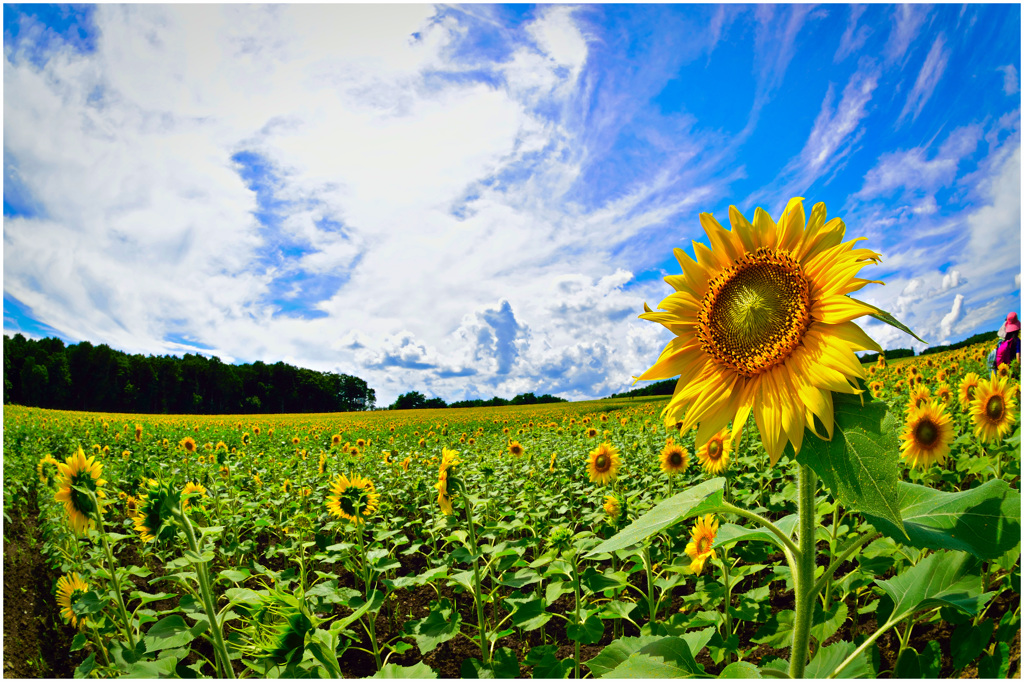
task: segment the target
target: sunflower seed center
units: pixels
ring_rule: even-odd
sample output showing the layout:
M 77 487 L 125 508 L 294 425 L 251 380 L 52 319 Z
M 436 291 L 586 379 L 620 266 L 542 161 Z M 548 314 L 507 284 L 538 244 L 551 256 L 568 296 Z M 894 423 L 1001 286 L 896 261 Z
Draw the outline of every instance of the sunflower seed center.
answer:
M 787 253 L 763 247 L 745 255 L 712 280 L 704 297 L 698 319 L 698 334 L 702 347 L 715 361 L 749 377 L 762 373 L 784 361 L 801 342 L 809 323 L 809 285 L 800 265 Z
M 996 421 L 1000 420 L 1002 418 L 1004 411 L 1004 404 L 1002 398 L 997 395 L 991 397 L 986 404 L 986 413 L 989 418 Z
M 939 435 L 939 430 L 937 426 L 929 420 L 923 420 L 917 426 L 914 433 L 916 442 L 925 447 L 929 447 L 934 445 L 938 439 Z

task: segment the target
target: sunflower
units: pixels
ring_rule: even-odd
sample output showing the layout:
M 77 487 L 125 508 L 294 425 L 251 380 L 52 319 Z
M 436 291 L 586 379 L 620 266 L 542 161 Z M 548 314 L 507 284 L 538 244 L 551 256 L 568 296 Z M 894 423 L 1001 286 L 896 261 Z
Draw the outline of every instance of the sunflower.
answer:
M 293 436 L 292 440 L 291 438 L 291 443 L 294 445 L 298 445 L 300 442 L 300 438 L 297 436 Z
M 910 392 L 908 405 L 907 408 L 908 413 L 914 409 L 919 408 L 932 398 L 930 388 L 926 385 L 920 385 L 912 388 Z
M 73 610 L 73 606 L 76 600 L 85 593 L 89 591 L 89 586 L 76 571 L 70 574 L 61 576 L 57 582 L 57 601 L 61 609 L 61 615 L 65 621 L 76 627 L 85 625 Z
M 448 474 L 447 470 L 443 469 L 439 473 L 438 481 L 434 486 L 438 491 L 438 504 L 444 514 L 449 515 L 453 514 L 453 498 L 450 494 L 448 488 Z
M 690 568 L 694 574 L 699 575 L 702 571 L 707 558 L 714 558 L 716 554 L 712 546 L 716 537 L 719 525 L 713 514 L 708 514 L 703 517 L 698 518 L 697 522 L 691 532 L 691 540 L 685 548 L 685 552 L 692 560 Z
M 362 449 L 366 447 L 366 442 L 363 438 L 359 438 L 356 442 L 356 446 L 361 449 Z
M 136 512 L 133 518 L 134 528 L 140 534 L 142 541 L 147 543 L 155 540 L 168 526 L 171 514 L 170 507 L 175 501 L 166 487 L 160 486 L 139 495 Z
M 186 437 L 180 441 L 179 444 L 182 447 L 189 453 L 194 453 L 196 450 L 196 444 L 195 440 L 191 437 Z
M 934 462 L 941 465 L 949 452 L 949 447 L 953 437 L 953 430 L 950 417 L 946 414 L 944 404 L 937 400 L 931 400 L 918 407 L 912 408 L 907 418 L 904 430 L 901 436 L 901 456 L 913 467 L 927 468 Z
M 511 441 L 508 446 L 509 453 L 514 456 L 520 456 L 524 453 L 524 449 L 522 445 L 517 441 Z
M 401 463 L 401 465 L 403 469 L 403 471 L 407 472 L 409 468 L 409 466 L 411 462 L 411 457 L 407 456 Z
M 661 323 L 676 335 L 653 366 L 636 379 L 645 380 L 679 377 L 674 395 L 661 414 L 668 426 L 682 418 L 682 431 L 698 426 L 697 441 L 706 441 L 733 421 L 733 438 L 738 437 L 751 411 L 772 465 L 779 459 L 788 441 L 798 454 L 805 428 L 819 418 L 831 438 L 833 426 L 832 392 L 860 394 L 857 381 L 866 377 L 854 350 L 883 350 L 851 321 L 878 309 L 846 296 L 870 282 L 855 276 L 865 262 L 879 262 L 880 255 L 867 249 L 853 249 L 857 239 L 842 243 L 846 226 L 837 218 L 825 223 L 825 205 L 816 203 L 806 224 L 802 198 L 790 200 L 777 226 L 764 210 L 756 209 L 752 225 L 734 207 L 730 207 L 731 230 L 727 231 L 707 212 L 699 216 L 713 248 L 694 242 L 696 262 L 680 249 L 675 250 L 684 274 L 665 278 L 677 290 L 658 305 L 666 312 L 653 312 L 646 306 L 641 318 Z
M 587 429 L 586 429 L 585 433 L 586 437 L 591 438 L 596 437 L 598 433 L 597 429 L 592 427 L 591 427 Z
M 981 380 L 978 374 L 969 371 L 960 381 L 958 393 L 960 403 L 964 410 L 969 410 L 970 406 L 974 399 L 975 392 Z
M 230 477 L 230 467 L 226 464 L 224 464 L 219 467 L 219 472 L 222 478 L 227 479 Z
M 47 454 L 37 462 L 37 471 L 40 481 L 49 488 L 55 480 L 59 471 L 58 461 L 49 454 Z
M 340 445 L 342 440 L 340 434 L 334 434 L 331 439 L 331 446 L 334 447 Z
M 555 466 L 557 455 L 558 453 L 552 452 L 550 459 L 549 469 L 549 473 L 555 473 Z
M 588 454 L 588 471 L 591 482 L 600 485 L 604 485 L 615 480 L 621 464 L 621 458 L 616 448 L 609 443 L 603 443 Z
M 869 383 L 869 389 L 874 397 L 878 398 L 881 394 L 884 387 L 884 384 L 880 381 L 876 380 Z
M 944 404 L 948 404 L 952 397 L 952 392 L 948 385 L 943 383 L 938 386 L 936 390 L 935 396 Z
M 975 426 L 974 433 L 985 442 L 993 442 L 1002 439 L 1016 421 L 1012 412 L 1015 405 L 1013 395 L 1008 385 L 1009 377 L 1000 377 L 993 372 L 989 379 L 980 382 L 975 392 L 975 398 L 971 404 L 971 416 Z
M 721 473 L 728 467 L 732 444 L 727 428 L 715 434 L 701 447 L 697 451 L 697 457 L 705 471 L 709 474 L 714 475 Z
M 618 498 L 611 495 L 605 496 L 603 508 L 610 520 L 615 521 L 619 519 L 622 512 L 622 507 Z
M 107 482 L 101 478 L 103 465 L 95 461 L 95 456 L 86 457 L 82 448 L 78 448 L 77 452 L 67 458 L 65 462 L 57 464 L 60 488 L 53 499 L 63 503 L 70 524 L 75 533 L 83 533 L 93 522 L 93 517 L 96 507 L 91 496 L 73 489 L 73 487 L 87 488 L 95 493 L 97 499 L 105 498 L 104 491 L 97 489 Z
M 207 497 L 207 492 L 204 486 L 190 481 L 185 486 L 182 492 L 182 497 L 190 495 L 196 495 L 200 497 Z M 182 508 L 185 509 L 189 508 L 189 500 L 186 499 L 182 504 Z
M 370 480 L 354 473 L 351 478 L 339 473 L 331 485 L 331 494 L 327 499 L 326 505 L 329 511 L 336 517 L 346 519 L 358 524 L 362 523 L 378 509 L 379 501 L 379 496 Z
M 683 472 L 687 468 L 689 461 L 689 454 L 687 450 L 673 441 L 666 444 L 661 453 L 660 460 L 660 466 L 662 471 L 671 476 Z
M 135 427 L 135 439 L 137 442 L 141 442 L 143 433 L 143 426 L 138 424 Z

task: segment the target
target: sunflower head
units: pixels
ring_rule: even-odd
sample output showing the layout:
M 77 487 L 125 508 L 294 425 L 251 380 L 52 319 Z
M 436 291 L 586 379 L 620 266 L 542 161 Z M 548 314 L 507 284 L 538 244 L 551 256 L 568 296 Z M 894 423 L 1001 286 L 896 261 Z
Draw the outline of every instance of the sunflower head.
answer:
M 190 505 L 190 499 L 194 497 L 198 498 L 207 496 L 207 492 L 204 486 L 194 482 L 190 481 L 184 486 L 181 495 L 183 509 L 188 509 Z
M 57 460 L 47 453 L 37 464 L 37 472 L 41 483 L 48 487 L 52 487 L 54 483 L 58 480 L 59 469 Z
M 83 627 L 85 622 L 74 611 L 74 604 L 81 596 L 89 591 L 89 586 L 76 571 L 60 577 L 57 582 L 57 601 L 61 609 L 61 617 L 68 623 L 76 627 Z
M 590 481 L 598 485 L 605 485 L 616 479 L 621 465 L 621 458 L 617 449 L 609 443 L 603 443 L 588 454 L 587 464 Z
M 107 482 L 101 478 L 103 465 L 95 461 L 95 456 L 86 457 L 81 447 L 74 454 L 68 457 L 64 463 L 58 463 L 59 489 L 54 499 L 63 503 L 69 524 L 76 533 L 83 533 L 93 522 L 97 502 L 105 496 L 104 492 L 98 488 Z M 84 491 L 91 491 L 95 496 L 95 501 L 89 493 Z
M 617 496 L 609 495 L 604 497 L 604 503 L 603 508 L 609 519 L 613 523 L 617 523 L 623 520 L 626 514 L 625 501 L 621 501 Z
M 713 435 L 697 452 L 697 457 L 707 474 L 716 475 L 726 470 L 729 464 L 731 448 L 731 441 L 728 430 L 724 429 L 718 433 Z
M 830 437 L 834 428 L 831 392 L 861 393 L 857 380 L 866 377 L 855 350 L 883 350 L 851 321 L 877 310 L 847 296 L 869 282 L 855 276 L 865 262 L 880 260 L 876 252 L 853 248 L 857 240 L 843 242 L 845 227 L 838 218 L 825 222 L 825 204 L 816 204 L 807 219 L 800 198 L 790 200 L 777 225 L 764 210 L 756 209 L 752 224 L 734 207 L 730 207 L 731 230 L 724 229 L 709 213 L 699 215 L 712 248 L 694 242 L 696 261 L 681 250 L 675 251 L 684 272 L 665 279 L 676 290 L 659 305 L 665 312 L 646 311 L 639 317 L 661 323 L 676 335 L 653 366 L 637 379 L 665 379 L 678 376 L 676 391 L 662 413 L 668 427 L 681 420 L 683 433 L 698 425 L 697 441 L 706 441 L 733 421 L 736 437 L 752 411 L 763 443 L 774 465 L 789 442 L 799 454 L 805 428 L 820 420 Z
M 377 511 L 379 504 L 379 495 L 376 491 L 372 481 L 357 474 L 349 476 L 338 474 L 331 486 L 331 493 L 327 499 L 326 505 L 330 513 L 339 518 L 343 518 L 358 524 L 363 523 L 365 519 Z
M 963 376 L 959 384 L 958 391 L 958 395 L 961 406 L 965 410 L 969 410 L 974 398 L 975 392 L 981 380 L 978 374 L 974 372 L 969 372 Z
M 661 453 L 660 460 L 660 466 L 662 471 L 670 476 L 672 476 L 685 471 L 689 462 L 689 454 L 687 450 L 673 441 L 666 444 Z
M 1000 441 L 1011 429 L 1016 420 L 1014 415 L 1015 401 L 1013 393 L 1008 385 L 1009 377 L 1001 377 L 993 372 L 989 379 L 980 382 L 975 392 L 975 397 L 971 404 L 971 416 L 975 427 L 974 432 L 983 442 L 990 443 Z
M 712 514 L 708 514 L 703 517 L 699 517 L 694 527 L 691 531 L 691 540 L 687 545 L 685 549 L 686 554 L 691 557 L 691 571 L 698 576 L 702 571 L 707 558 L 714 558 L 716 555 L 713 545 L 718 530 L 719 524 Z
M 156 484 L 149 487 L 147 491 L 139 496 L 136 513 L 133 518 L 134 528 L 140 535 L 143 542 L 151 542 L 157 539 L 166 539 L 174 535 L 176 528 L 174 524 L 174 515 L 180 506 L 180 493 L 167 484 Z
M 514 456 L 520 456 L 524 453 L 524 449 L 522 445 L 517 441 L 510 441 L 508 448 L 509 453 Z
M 197 447 L 196 442 L 192 437 L 186 437 L 180 441 L 179 444 L 187 452 L 191 454 L 195 452 Z
M 919 407 L 913 408 L 909 412 L 901 438 L 901 455 L 911 466 L 926 468 L 933 463 L 942 464 L 949 452 L 949 447 L 953 437 L 953 430 L 950 417 L 945 411 L 945 404 L 938 400 L 930 400 Z

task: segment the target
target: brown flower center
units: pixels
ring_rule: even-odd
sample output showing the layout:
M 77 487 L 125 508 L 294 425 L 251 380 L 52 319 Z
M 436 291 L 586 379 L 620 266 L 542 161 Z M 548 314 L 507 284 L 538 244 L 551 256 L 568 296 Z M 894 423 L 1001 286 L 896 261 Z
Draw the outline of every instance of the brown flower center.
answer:
M 710 282 L 698 316 L 698 335 L 702 348 L 717 362 L 747 377 L 755 376 L 783 362 L 800 343 L 810 322 L 809 284 L 799 264 L 786 253 L 763 247 L 745 255 Z
M 680 467 L 682 464 L 682 457 L 681 453 L 677 451 L 674 451 L 670 453 L 669 461 L 672 467 Z
M 937 425 L 930 420 L 924 419 L 915 427 L 914 436 L 917 443 L 922 446 L 928 448 L 936 444 L 939 437 L 939 430 Z
M 996 395 L 989 398 L 985 408 L 986 414 L 991 420 L 996 421 L 1001 420 L 1004 414 L 1005 408 L 1003 400 L 1001 396 Z
M 710 458 L 715 460 L 719 459 L 722 453 L 722 447 L 720 441 L 714 440 L 709 443 L 707 452 Z
M 610 458 L 606 454 L 602 453 L 597 456 L 594 463 L 595 465 L 595 469 L 599 472 L 603 472 L 607 471 L 610 467 Z

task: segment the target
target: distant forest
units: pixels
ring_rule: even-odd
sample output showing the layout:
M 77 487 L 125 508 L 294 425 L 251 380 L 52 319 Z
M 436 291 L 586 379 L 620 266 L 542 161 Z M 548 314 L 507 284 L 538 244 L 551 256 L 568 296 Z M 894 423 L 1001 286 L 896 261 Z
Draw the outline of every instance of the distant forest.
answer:
M 388 409 L 394 410 L 411 409 L 428 409 L 481 407 L 515 405 L 525 405 L 562 402 L 567 402 L 566 399 L 546 394 L 537 397 L 533 392 L 518 395 L 509 400 L 498 397 L 494 397 L 488 400 L 478 399 L 459 401 L 448 404 L 440 397 L 428 398 L 416 390 L 400 395 Z
M 299 368 L 280 362 L 270 365 L 260 362 L 238 365 L 225 364 L 218 358 L 186 353 L 185 357 L 129 355 L 104 345 L 93 346 L 90 342 L 67 345 L 57 337 L 32 340 L 16 333 L 13 338 L 4 335 L 3 394 L 4 403 L 47 408 L 107 412 L 191 414 L 292 413 L 355 411 L 372 409 L 375 405 L 375 392 L 361 379 L 349 375 Z

